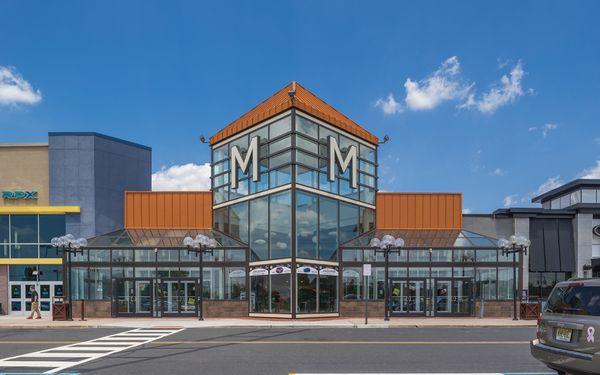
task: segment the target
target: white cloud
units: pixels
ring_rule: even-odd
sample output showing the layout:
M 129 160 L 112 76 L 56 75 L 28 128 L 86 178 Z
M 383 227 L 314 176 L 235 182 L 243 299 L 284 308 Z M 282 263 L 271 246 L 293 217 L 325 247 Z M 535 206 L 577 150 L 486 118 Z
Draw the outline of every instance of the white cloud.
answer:
M 407 108 L 415 111 L 420 110 L 429 110 L 446 101 L 463 99 L 467 96 L 472 86 L 462 83 L 459 77 L 460 69 L 460 63 L 457 57 L 453 56 L 444 61 L 439 69 L 423 80 L 418 81 L 414 81 L 409 78 L 405 81 L 406 96 L 405 101 Z
M 522 86 L 522 80 L 525 73 L 521 61 L 518 61 L 509 74 L 501 77 L 499 84 L 492 88 L 478 99 L 474 93 L 469 94 L 465 103 L 461 105 L 461 108 L 473 108 L 478 110 L 483 113 L 493 113 L 502 106 L 515 102 L 517 98 L 524 95 L 524 92 Z
M 205 191 L 209 190 L 211 186 L 210 180 L 211 170 L 209 162 L 201 165 L 190 163 L 182 165 L 175 165 L 168 168 L 164 167 L 159 171 L 152 174 L 152 190 L 157 191 L 192 191 L 196 190 Z
M 541 131 L 543 139 L 547 137 L 550 131 L 557 129 L 559 126 L 556 124 L 552 123 L 548 123 L 543 125 L 538 127 L 538 126 L 529 127 L 528 130 L 530 132 Z
M 491 173 L 495 176 L 504 176 L 506 173 L 506 171 L 500 168 L 497 168 Z
M 514 194 L 515 195 L 510 195 L 505 197 L 503 200 L 503 205 L 506 209 L 507 208 L 514 206 L 518 203 L 518 195 Z
M 600 145 L 600 137 L 596 137 L 594 140 L 595 143 L 599 145 Z
M 29 82 L 28 82 L 13 68 L 0 66 L 0 105 L 12 105 L 23 104 L 32 105 L 38 103 L 42 98 L 41 91 L 33 89 Z
M 396 101 L 392 93 L 390 93 L 386 99 L 381 98 L 376 101 L 375 106 L 381 108 L 386 115 L 390 115 L 402 112 L 403 109 L 400 103 Z
M 462 214 L 471 214 L 472 212 L 472 210 L 468 208 L 463 208 L 462 210 Z
M 552 176 L 554 177 L 550 177 L 544 182 L 540 185 L 534 195 L 538 196 L 556 188 L 563 185 L 564 181 L 559 177 L 561 176 Z
M 600 179 L 600 160 L 596 160 L 596 165 L 584 170 L 580 175 L 579 178 L 586 179 Z

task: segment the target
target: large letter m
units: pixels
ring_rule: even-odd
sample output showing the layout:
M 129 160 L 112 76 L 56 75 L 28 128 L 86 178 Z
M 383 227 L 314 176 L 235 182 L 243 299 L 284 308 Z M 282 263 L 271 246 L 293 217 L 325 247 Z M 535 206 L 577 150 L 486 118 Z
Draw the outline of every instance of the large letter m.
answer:
M 252 180 L 256 182 L 259 180 L 258 167 L 258 153 L 259 137 L 255 137 L 251 139 L 245 158 L 243 158 L 237 146 L 233 146 L 231 149 L 230 164 L 231 171 L 230 172 L 230 185 L 232 189 L 236 189 L 238 184 L 238 165 L 244 175 L 248 173 L 248 168 L 251 161 L 252 165 Z
M 328 179 L 331 181 L 335 181 L 335 166 L 338 166 L 342 175 L 347 170 L 351 163 L 351 188 L 357 188 L 357 153 L 356 146 L 350 146 L 345 159 L 344 159 L 340 150 L 336 139 L 330 136 L 328 138 L 329 158 Z

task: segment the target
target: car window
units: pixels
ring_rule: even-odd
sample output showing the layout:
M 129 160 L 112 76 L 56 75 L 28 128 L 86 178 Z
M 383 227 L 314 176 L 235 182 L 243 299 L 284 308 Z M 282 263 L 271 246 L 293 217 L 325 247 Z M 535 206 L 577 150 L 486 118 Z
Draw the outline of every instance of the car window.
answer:
M 559 286 L 555 287 L 550 296 L 546 305 L 545 312 L 578 315 L 583 315 L 600 316 L 600 286 L 586 286 L 582 284 L 571 284 L 573 285 Z

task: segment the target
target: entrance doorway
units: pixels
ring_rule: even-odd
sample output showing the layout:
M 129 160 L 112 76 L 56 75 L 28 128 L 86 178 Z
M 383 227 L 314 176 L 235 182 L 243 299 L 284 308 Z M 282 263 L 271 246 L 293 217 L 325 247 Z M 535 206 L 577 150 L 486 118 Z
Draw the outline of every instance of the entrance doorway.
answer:
M 9 307 L 9 313 L 17 315 L 28 315 L 31 311 L 31 292 L 30 287 L 34 286 L 39 296 L 40 308 L 42 315 L 51 315 L 54 298 L 63 298 L 63 287 L 62 282 L 45 282 L 25 281 L 23 282 L 9 282 L 9 289 L 10 296 Z
M 119 278 L 114 280 L 113 285 L 113 292 L 116 316 L 153 316 L 153 284 L 152 279 Z
M 390 278 L 389 285 L 390 298 L 389 307 L 391 316 L 471 316 L 473 312 L 473 278 Z
M 198 291 L 198 281 L 193 278 L 179 278 L 175 279 L 161 279 L 158 284 L 157 296 L 160 300 L 161 306 L 161 316 L 182 316 L 186 315 L 195 316 L 197 313 L 197 302 L 199 298 Z

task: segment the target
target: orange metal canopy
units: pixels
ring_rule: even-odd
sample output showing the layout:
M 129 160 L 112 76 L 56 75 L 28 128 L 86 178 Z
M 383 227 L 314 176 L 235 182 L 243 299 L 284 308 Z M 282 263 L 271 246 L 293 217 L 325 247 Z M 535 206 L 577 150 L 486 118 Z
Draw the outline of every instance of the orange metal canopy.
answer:
M 416 229 L 439 230 L 458 230 L 462 229 L 462 193 L 390 193 L 384 192 L 377 194 L 376 203 L 376 225 L 377 229 Z
M 328 123 L 377 146 L 378 141 L 377 137 L 368 132 L 352 120 L 316 96 L 296 82 L 292 82 L 258 105 L 251 110 L 234 121 L 218 132 L 210 139 L 210 143 L 214 144 L 232 136 L 261 122 L 291 108 L 297 108 Z
M 182 191 L 172 192 L 150 191 L 126 191 L 125 200 L 124 220 L 126 229 L 210 229 L 212 225 L 212 201 L 211 192 L 207 191 L 186 192 Z

